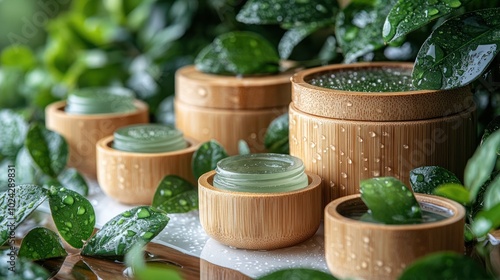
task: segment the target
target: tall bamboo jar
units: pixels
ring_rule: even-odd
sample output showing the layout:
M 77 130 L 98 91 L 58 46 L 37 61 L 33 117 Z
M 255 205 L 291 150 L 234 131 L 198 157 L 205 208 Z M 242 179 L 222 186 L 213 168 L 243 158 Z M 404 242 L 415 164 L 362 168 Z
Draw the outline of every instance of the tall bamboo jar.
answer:
M 418 90 L 399 92 L 379 92 L 375 93 L 338 90 L 315 86 L 310 83 L 313 78 L 342 71 L 352 71 L 387 68 L 410 72 L 413 65 L 409 63 L 380 62 L 378 63 L 361 63 L 345 65 L 332 65 L 300 71 L 292 77 L 292 101 L 289 108 L 290 124 L 290 154 L 303 160 L 307 171 L 318 174 L 322 177 L 324 205 L 338 197 L 359 193 L 359 182 L 363 179 L 382 176 L 393 176 L 408 184 L 410 170 L 419 166 L 434 165 L 445 167 L 460 176 L 463 172 L 467 160 L 472 154 L 475 148 L 476 123 L 475 106 L 470 88 L 466 87 L 449 90 Z
M 215 139 L 223 146 L 230 155 L 238 154 L 238 140 L 245 140 L 249 145 L 251 152 L 256 153 L 265 152 L 264 139 L 265 133 L 271 121 L 286 112 L 291 101 L 290 93 L 291 89 L 290 82 L 291 73 L 284 73 L 273 75 L 242 77 L 208 74 L 197 70 L 194 65 L 190 65 L 179 69 L 176 73 L 175 107 L 176 127 L 183 132 L 185 136 L 203 142 Z

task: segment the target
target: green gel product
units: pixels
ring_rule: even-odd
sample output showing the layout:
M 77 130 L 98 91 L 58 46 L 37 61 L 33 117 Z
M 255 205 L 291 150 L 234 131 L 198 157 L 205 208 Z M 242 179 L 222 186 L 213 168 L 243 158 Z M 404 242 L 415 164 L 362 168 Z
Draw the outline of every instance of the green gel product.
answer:
M 71 114 L 79 114 L 83 115 L 90 114 L 100 114 L 123 113 L 135 111 L 136 109 L 133 103 L 135 98 L 135 94 L 132 91 L 125 88 L 113 87 L 106 88 L 104 87 L 91 87 L 75 90 L 68 95 L 67 102 L 65 109 L 66 113 Z
M 217 163 L 216 174 L 213 181 L 213 185 L 219 189 L 242 192 L 263 193 L 274 193 L 294 191 L 304 188 L 308 186 L 308 176 L 304 173 L 305 168 L 301 160 L 293 156 L 283 154 L 265 153 L 251 154 L 232 156 L 221 160 Z
M 142 153 L 155 153 L 170 152 L 180 150 L 186 148 L 188 145 L 183 136 L 182 132 L 170 126 L 161 124 L 140 124 L 136 125 L 132 125 L 119 128 L 114 133 L 113 148 L 122 151 Z
M 346 70 L 323 73 L 320 75 L 314 77 L 309 80 L 309 83 L 316 86 L 338 90 L 361 92 L 395 92 L 416 90 L 412 85 L 411 70 L 412 69 L 388 67 L 381 67 L 377 68 L 363 68 L 352 70 Z

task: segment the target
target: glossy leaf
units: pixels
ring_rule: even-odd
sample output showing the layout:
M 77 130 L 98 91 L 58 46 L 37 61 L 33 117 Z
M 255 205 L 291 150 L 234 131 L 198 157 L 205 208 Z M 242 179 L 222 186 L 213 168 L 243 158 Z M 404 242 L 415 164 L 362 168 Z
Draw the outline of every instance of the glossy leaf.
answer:
M 222 159 L 228 157 L 228 155 L 224 148 L 215 140 L 211 140 L 200 145 L 193 155 L 192 162 L 194 178 L 198 178 L 205 173 L 209 171 L 214 170 L 217 166 L 217 162 Z
M 29 260 L 22 257 L 11 256 L 13 251 L 9 250 L 5 250 L 0 252 L 0 279 L 17 280 L 39 280 L 48 279 L 51 277 L 48 271 L 41 266 Z M 14 267 L 14 269 L 10 268 Z
M 498 228 L 500 225 L 500 204 L 498 204 L 493 207 L 487 210 L 483 210 L 478 213 L 472 223 L 471 227 L 473 232 L 475 236 L 480 237 L 484 236 L 492 230 Z
M 183 279 L 179 273 L 174 269 L 165 265 L 157 264 L 159 265 L 146 264 L 144 257 L 144 252 L 142 248 L 145 244 L 141 242 L 138 242 L 129 250 L 125 256 L 125 261 L 126 265 L 132 269 L 134 275 L 134 279 L 142 280 L 159 279 L 164 279 L 179 280 Z
M 433 194 L 451 199 L 455 201 L 464 205 L 466 205 L 471 204 L 469 200 L 470 196 L 469 191 L 462 185 L 458 183 L 446 183 L 434 189 Z
M 86 198 L 74 191 L 54 185 L 50 187 L 49 204 L 53 220 L 60 234 L 68 244 L 76 248 L 80 248 L 84 245 L 83 241 L 88 239 L 92 235 L 95 224 L 95 214 L 93 206 Z
M 66 188 L 74 191 L 84 196 L 88 196 L 89 188 L 84 178 L 83 177 L 76 169 L 72 168 L 68 168 L 61 171 L 63 172 L 59 174 L 58 179 L 62 186 Z
M 23 221 L 46 199 L 48 195 L 46 190 L 35 185 L 17 185 L 17 186 L 8 190 L 0 195 L 0 245 L 4 243 L 11 237 L 11 233 L 16 229 L 19 224 Z
M 36 164 L 33 160 L 26 147 L 22 147 L 18 153 L 16 157 L 15 165 L 16 167 L 16 183 L 23 184 L 39 184 L 43 176 L 43 172 L 38 168 Z
M 331 25 L 331 21 L 324 21 L 326 22 L 315 23 L 297 26 L 292 28 L 284 33 L 279 43 L 278 48 L 278 52 L 281 59 L 288 59 L 292 53 L 293 49 L 305 38 L 313 33 L 322 27 L 330 23 Z
M 81 255 L 107 257 L 120 257 L 125 255 L 133 245 L 140 241 L 149 242 L 164 229 L 168 222 L 169 218 L 164 211 L 158 211 L 151 207 L 147 206 L 139 206 L 124 212 L 118 215 L 109 221 L 89 240 L 81 251 Z
M 249 154 L 251 153 L 250 149 L 247 142 L 243 140 L 239 140 L 238 143 L 238 152 L 240 155 Z
M 356 61 L 356 59 L 370 52 L 380 49 L 385 45 L 382 36 L 381 31 L 383 27 L 385 19 L 389 12 L 392 6 L 397 0 L 382 0 L 378 1 L 354 0 L 338 14 L 336 21 L 336 32 L 338 43 L 343 51 L 345 63 L 351 63 Z
M 392 177 L 378 177 L 364 180 L 360 182 L 360 188 L 361 198 L 368 208 L 374 219 L 386 224 L 408 224 L 421 222 L 422 218 L 422 212 L 419 204 L 410 189 L 409 189 L 400 181 Z
M 459 184 L 461 183 L 454 173 L 444 168 L 437 166 L 422 166 L 414 169 L 410 171 L 410 184 L 414 192 L 418 193 L 431 194 L 433 193 L 434 189 L 440 185 L 448 183 L 455 183 Z
M 325 272 L 313 269 L 305 268 L 293 268 L 289 269 L 285 269 L 276 271 L 260 277 L 256 279 L 261 280 L 280 280 L 299 279 L 303 279 L 326 280 L 334 280 L 338 279 L 330 274 Z
M 311 23 L 328 20 L 333 21 L 338 9 L 338 2 L 334 0 L 317 0 L 301 1 L 279 0 L 264 1 L 256 0 L 248 0 L 238 13 L 236 17 L 237 20 L 243 23 L 250 24 L 281 24 L 287 27 Z
M 264 38 L 256 33 L 240 31 L 236 31 L 223 34 L 214 39 L 212 43 L 204 48 L 197 56 L 195 62 L 196 68 L 201 72 L 226 75 L 238 75 L 267 74 L 279 72 L 279 56 L 273 45 Z
M 425 256 L 410 264 L 402 273 L 398 279 L 401 280 L 417 280 L 440 279 L 453 279 L 458 280 L 481 279 L 494 279 L 488 275 L 484 268 L 477 263 L 477 261 L 465 255 L 451 252 L 438 252 Z
M 493 120 L 490 121 L 484 130 L 483 134 L 481 138 L 481 143 L 482 143 L 493 133 L 500 128 L 500 116 L 498 116 L 493 119 Z M 500 147 L 498 147 L 496 152 L 498 156 L 500 153 Z
M 402 0 L 398 0 L 389 13 L 385 21 L 383 29 L 383 37 L 386 42 L 391 42 L 423 26 L 436 19 L 444 16 L 456 10 L 461 8 L 472 0 L 437 0 L 433 1 L 423 0 L 416 0 L 410 1 Z
M 500 205 L 500 175 L 497 175 L 488 185 L 488 186 L 484 194 L 484 210 L 488 210 L 496 206 L 496 205 Z
M 46 228 L 38 227 L 33 229 L 23 238 L 20 249 L 19 248 L 18 256 L 23 257 L 34 261 L 67 256 L 67 253 L 63 247 L 61 240 L 58 235 L 54 232 Z
M 288 113 L 284 113 L 272 121 L 266 131 L 264 139 L 264 144 L 268 152 L 274 153 L 289 154 L 289 117 Z
M 47 129 L 40 124 L 36 123 L 29 128 L 26 139 L 25 144 L 33 160 L 44 173 L 52 177 L 56 177 L 63 170 L 66 165 L 68 157 L 68 146 L 64 138 L 57 133 Z
M 2 120 L 2 124 L 0 126 L 0 158 L 5 157 L 15 157 L 20 148 L 22 147 L 28 130 L 28 125 L 26 121 L 18 114 L 10 110 L 0 110 L 0 119 Z
M 478 78 L 485 71 L 500 49 L 500 37 L 496 35 L 500 32 L 500 19 L 498 15 L 500 8 L 476 11 L 452 18 L 446 21 L 441 25 L 437 27 L 423 44 L 417 56 L 414 67 L 413 74 L 413 82 L 415 86 L 421 89 L 446 89 L 458 87 L 466 85 Z
M 176 175 L 168 175 L 163 178 L 158 187 L 153 198 L 152 206 L 169 213 L 183 213 L 198 209 L 198 198 L 197 187 L 193 186 L 190 182 Z
M 491 174 L 495 167 L 497 156 L 496 152 L 500 145 L 500 131 L 496 131 L 477 148 L 472 157 L 468 161 L 464 173 L 464 186 L 470 191 L 470 200 L 474 201 L 479 190 L 484 183 L 489 179 Z

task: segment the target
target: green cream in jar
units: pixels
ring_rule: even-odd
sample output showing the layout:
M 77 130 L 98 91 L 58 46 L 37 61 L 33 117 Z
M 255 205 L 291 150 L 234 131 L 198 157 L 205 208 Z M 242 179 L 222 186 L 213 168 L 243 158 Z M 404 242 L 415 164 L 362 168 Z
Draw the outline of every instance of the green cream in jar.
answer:
M 298 190 L 308 186 L 308 176 L 304 173 L 305 169 L 302 161 L 298 158 L 290 155 L 269 153 L 259 153 L 257 154 L 252 154 L 232 156 L 221 160 L 217 163 L 216 173 L 214 177 L 213 184 L 217 188 L 225 190 L 242 192 L 263 193 L 269 193 L 288 192 Z
M 69 94 L 66 103 L 65 112 L 69 114 L 79 114 L 83 115 L 92 114 L 100 114 L 123 113 L 135 111 L 136 109 L 134 105 L 135 94 L 129 89 L 117 87 L 89 87 L 75 90 Z
M 173 127 L 161 124 L 140 124 L 136 125 L 132 125 L 119 128 L 114 133 L 113 148 L 122 151 L 142 153 L 159 153 L 177 151 L 186 148 L 188 145 L 181 132 Z

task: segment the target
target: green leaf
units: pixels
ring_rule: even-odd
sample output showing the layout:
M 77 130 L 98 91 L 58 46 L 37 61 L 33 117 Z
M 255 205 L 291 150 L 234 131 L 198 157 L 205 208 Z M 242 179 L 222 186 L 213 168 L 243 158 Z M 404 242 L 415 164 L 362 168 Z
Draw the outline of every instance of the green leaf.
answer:
M 144 243 L 138 242 L 129 250 L 125 256 L 125 264 L 129 267 L 131 267 L 134 275 L 134 279 L 144 280 L 157 279 L 164 279 L 179 280 L 183 279 L 179 273 L 174 269 L 163 264 L 158 264 L 154 265 L 150 264 L 146 264 L 144 257 L 144 253 L 143 249 Z
M 470 12 L 448 20 L 434 30 L 421 47 L 416 59 L 412 76 L 414 85 L 421 89 L 448 89 L 467 85 L 481 76 L 500 49 L 500 38 L 498 34 L 500 30 L 500 19 L 498 15 L 500 8 Z
M 200 145 L 193 155 L 192 162 L 194 178 L 198 178 L 205 173 L 209 171 L 214 170 L 217 166 L 217 162 L 222 159 L 228 157 L 228 155 L 224 148 L 215 140 L 211 140 Z
M 470 191 L 470 201 L 474 201 L 479 190 L 484 183 L 489 179 L 491 174 L 495 167 L 497 156 L 496 152 L 500 146 L 500 131 L 496 131 L 478 147 L 472 156 L 468 161 L 464 173 L 464 186 Z
M 8 189 L 9 181 L 8 173 L 9 169 L 15 170 L 15 165 L 14 161 L 8 158 L 6 158 L 2 160 L 0 158 L 0 170 L 5 170 L 3 171 L 7 173 L 3 173 L 8 175 L 6 176 L 0 176 L 0 194 Z M 14 179 L 10 179 L 11 181 Z
M 71 190 L 53 185 L 50 188 L 49 203 L 53 220 L 60 234 L 68 244 L 76 248 L 80 248 L 84 245 L 83 241 L 88 239 L 92 235 L 95 224 L 95 213 L 91 204 L 87 199 L 76 192 Z
M 135 244 L 140 241 L 148 242 L 151 240 L 164 229 L 170 219 L 164 211 L 158 211 L 151 207 L 147 206 L 139 206 L 124 212 L 118 215 L 109 221 L 89 240 L 81 251 L 81 255 L 89 256 L 116 257 L 124 256 L 131 248 Z
M 0 110 L 0 118 L 2 121 L 2 125 L 0 125 L 0 159 L 2 156 L 7 157 L 15 157 L 20 148 L 22 147 L 28 130 L 28 125 L 26 121 L 18 114 L 10 110 Z
M 378 178 L 373 178 L 364 180 L 360 182 L 360 188 L 361 198 L 367 206 L 373 217 L 377 220 L 386 224 L 408 224 L 421 222 L 422 216 L 420 205 L 409 188 L 408 188 L 400 181 L 392 177 L 382 177 Z
M 446 183 L 434 189 L 433 194 L 451 199 L 455 201 L 464 205 L 466 205 L 470 204 L 469 197 L 470 199 L 470 194 L 468 190 L 462 185 L 458 183 Z
M 238 151 L 240 155 L 250 154 L 251 152 L 247 142 L 244 140 L 239 140 L 238 143 Z
M 212 43 L 204 48 L 197 56 L 195 62 L 196 68 L 200 71 L 207 73 L 227 75 L 271 74 L 279 72 L 279 57 L 274 47 L 264 38 L 258 34 L 250 32 L 238 31 L 223 34 L 214 39 Z
M 153 199 L 152 206 L 169 213 L 183 213 L 198 209 L 198 198 L 197 187 L 193 186 L 190 182 L 176 175 L 167 175 L 162 180 L 157 188 Z
M 497 175 L 489 184 L 484 194 L 484 210 L 488 210 L 496 206 L 496 205 L 500 205 L 500 175 Z
M 321 280 L 334 280 L 338 279 L 330 274 L 317 270 L 313 269 L 303 268 L 293 268 L 289 269 L 285 269 L 276 271 L 260 277 L 256 279 L 261 280 L 281 280 L 298 279 Z
M 20 149 L 17 155 L 15 164 L 16 168 L 16 183 L 23 184 L 40 184 L 42 180 L 43 175 L 42 171 L 38 168 L 36 164 L 33 160 L 26 147 L 25 146 Z
M 31 230 L 23 239 L 19 251 L 18 256 L 23 257 L 34 261 L 67 256 L 67 253 L 63 247 L 61 240 L 58 235 L 54 232 L 46 228 L 38 227 Z
M 0 108 L 16 108 L 24 105 L 25 101 L 22 95 L 20 95 L 19 91 L 24 79 L 24 72 L 18 68 L 8 67 L 0 68 Z M 2 137 L 6 137 L 3 134 Z
M 414 1 L 399 0 L 392 8 L 387 17 L 383 29 L 383 37 L 386 42 L 392 42 L 425 25 L 436 19 L 444 16 L 456 10 L 461 8 L 472 0 L 437 0 L 433 1 L 423 0 L 412 0 Z
M 23 221 L 46 199 L 48 195 L 46 190 L 35 185 L 17 185 L 16 187 L 10 188 L 5 192 L 0 195 L 0 244 L 2 244 L 9 239 L 11 235 L 10 233 Z
M 15 256 L 15 251 L 5 250 L 1 251 L 0 260 L 0 279 L 17 280 L 39 280 L 48 279 L 51 277 L 48 271 L 41 266 L 31 261 L 24 258 Z
M 334 0 L 317 0 L 301 1 L 279 0 L 264 1 L 256 0 L 248 0 L 238 13 L 236 19 L 240 22 L 248 24 L 281 24 L 285 26 L 294 26 L 311 23 L 320 22 L 327 20 L 333 22 L 338 9 L 338 2 Z
M 2 50 L 0 58 L 0 64 L 3 66 L 15 67 L 19 68 L 24 71 L 27 71 L 33 68 L 36 64 L 36 57 L 28 46 L 20 45 L 17 44 L 8 46 Z
M 491 136 L 492 132 L 493 133 L 500 128 L 500 116 L 496 116 L 493 120 L 490 121 L 484 130 L 481 140 L 481 143 L 483 143 L 487 138 Z M 498 147 L 497 151 L 497 155 L 500 155 L 500 147 Z
M 323 22 L 309 24 L 294 27 L 284 33 L 279 43 L 278 48 L 279 55 L 281 59 L 288 59 L 292 53 L 293 49 L 305 38 L 321 28 L 326 25 L 331 23 L 331 21 L 327 21 Z
M 473 259 L 465 255 L 451 252 L 438 252 L 425 256 L 410 264 L 402 273 L 398 279 L 401 280 L 410 280 L 445 279 L 466 280 L 473 279 L 494 279 L 490 276 L 489 276 L 482 266 Z
M 266 131 L 264 139 L 264 144 L 267 150 L 272 153 L 289 154 L 289 117 L 288 113 L 285 113 L 273 120 L 270 124 Z
M 52 177 L 56 177 L 63 170 L 66 165 L 68 157 L 68 146 L 64 138 L 57 133 L 49 130 L 42 126 L 41 124 L 36 123 L 31 126 L 27 134 L 25 144 L 33 160 L 44 173 Z
M 492 230 L 498 228 L 500 225 L 500 204 L 498 204 L 487 210 L 483 210 L 478 213 L 472 223 L 471 227 L 474 234 L 478 237 L 483 237 Z
M 58 179 L 62 186 L 63 186 L 67 189 L 73 190 L 81 195 L 86 196 L 88 195 L 89 189 L 88 185 L 83 177 L 76 169 L 72 168 L 68 168 L 63 170 L 63 172 L 59 174 Z
M 434 189 L 440 185 L 447 183 L 455 183 L 459 184 L 461 183 L 454 173 L 444 168 L 437 166 L 423 166 L 414 169 L 410 171 L 410 184 L 414 192 L 419 193 L 429 194 L 433 194 Z
M 336 32 L 338 43 L 343 51 L 345 63 L 351 63 L 356 61 L 356 59 L 370 52 L 380 49 L 385 45 L 381 33 L 385 19 L 396 0 L 354 0 L 338 14 L 336 21 Z

